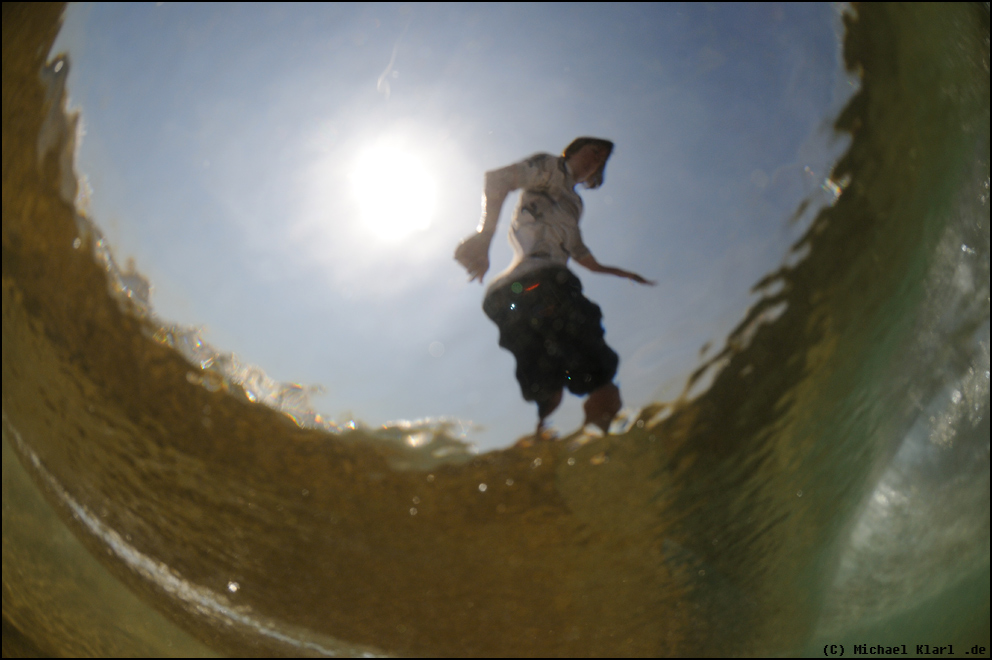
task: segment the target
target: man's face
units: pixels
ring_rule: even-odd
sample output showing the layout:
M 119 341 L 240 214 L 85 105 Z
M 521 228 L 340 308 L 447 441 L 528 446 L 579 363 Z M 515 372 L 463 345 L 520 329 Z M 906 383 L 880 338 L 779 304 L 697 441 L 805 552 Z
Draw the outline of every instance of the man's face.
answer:
M 608 154 L 607 150 L 603 147 L 598 145 L 586 145 L 569 158 L 569 164 L 577 182 L 583 182 L 600 168 Z

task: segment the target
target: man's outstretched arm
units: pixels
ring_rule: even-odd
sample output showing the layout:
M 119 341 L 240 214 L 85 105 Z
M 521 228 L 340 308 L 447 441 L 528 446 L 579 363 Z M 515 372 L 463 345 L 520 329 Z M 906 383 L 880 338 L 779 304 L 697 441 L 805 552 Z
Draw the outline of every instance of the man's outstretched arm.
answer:
M 472 281 L 477 279 L 481 283 L 489 267 L 489 247 L 496 228 L 501 210 L 506 197 L 514 189 L 508 185 L 505 171 L 510 168 L 487 172 L 485 176 L 484 191 L 482 202 L 483 213 L 476 233 L 463 240 L 456 249 L 454 257 L 468 272 Z
M 610 274 L 620 277 L 626 278 L 639 283 L 649 285 L 656 285 L 654 281 L 647 280 L 636 273 L 619 268 L 605 265 L 599 263 L 592 254 L 588 254 L 575 260 L 581 265 L 594 272 Z

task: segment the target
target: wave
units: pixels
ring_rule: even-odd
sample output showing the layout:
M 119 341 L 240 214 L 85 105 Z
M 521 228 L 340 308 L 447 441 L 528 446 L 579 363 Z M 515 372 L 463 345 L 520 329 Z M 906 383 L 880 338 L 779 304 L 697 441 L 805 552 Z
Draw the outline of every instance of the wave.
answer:
M 648 405 L 606 438 L 583 435 L 476 455 L 460 440 L 454 422 L 431 420 L 376 429 L 333 425 L 312 410 L 305 387 L 274 382 L 261 371 L 205 344 L 195 330 L 164 324 L 148 306 L 147 284 L 131 267 L 119 269 L 96 226 L 77 210 L 79 183 L 71 168 L 77 119 L 64 113 L 64 82 L 69 60 L 43 61 L 58 28 L 57 11 L 4 8 L 3 147 L 3 426 L 26 470 L 75 535 L 117 579 L 213 650 L 234 654 L 285 653 L 738 655 L 799 652 L 821 639 L 841 638 L 929 603 L 989 566 L 989 113 L 987 8 L 864 5 L 845 15 L 844 65 L 863 82 L 835 122 L 851 143 L 831 174 L 833 203 L 821 209 L 785 264 L 754 287 L 762 296 L 714 356 L 701 366 L 678 401 Z M 79 649 L 10 567 L 42 562 L 6 543 L 18 513 L 6 507 L 8 472 L 5 464 L 4 620 L 53 652 Z M 86 648 L 113 649 L 113 627 Z M 938 634 L 983 634 L 978 628 L 937 628 Z

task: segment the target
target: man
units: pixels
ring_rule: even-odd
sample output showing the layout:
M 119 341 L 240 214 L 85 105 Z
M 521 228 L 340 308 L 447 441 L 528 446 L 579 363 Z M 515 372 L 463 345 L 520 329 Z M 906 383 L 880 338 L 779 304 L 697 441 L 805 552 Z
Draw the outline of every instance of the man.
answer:
M 461 242 L 455 252 L 455 258 L 480 284 L 489 267 L 489 248 L 504 200 L 512 190 L 524 189 L 513 215 L 509 237 L 515 255 L 509 267 L 489 284 L 483 305 L 485 313 L 500 327 L 500 345 L 513 353 L 517 362 L 516 374 L 525 400 L 538 403 L 538 437 L 548 416 L 560 405 L 564 386 L 577 395 L 589 395 L 584 405 L 586 424 L 594 423 L 606 433 L 621 404 L 619 390 L 613 382 L 618 363 L 617 354 L 604 342 L 601 309 L 583 296 L 580 281 L 566 266 L 570 258 L 594 272 L 608 273 L 644 284 L 653 284 L 636 273 L 600 264 L 583 243 L 578 225 L 584 205 L 574 189 L 579 182 L 589 189 L 601 187 L 613 143 L 604 139 L 585 137 L 574 140 L 559 157 L 540 153 L 513 165 L 485 173 L 483 215 L 477 233 Z

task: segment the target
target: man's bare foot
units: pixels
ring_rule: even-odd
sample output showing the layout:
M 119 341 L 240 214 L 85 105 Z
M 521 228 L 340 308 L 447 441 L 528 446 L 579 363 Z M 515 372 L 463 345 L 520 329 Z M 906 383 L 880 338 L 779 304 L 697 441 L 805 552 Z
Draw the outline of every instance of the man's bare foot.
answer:
M 583 405 L 586 415 L 584 424 L 594 423 L 608 435 L 610 425 L 622 406 L 619 390 L 612 382 L 593 391 Z
M 546 401 L 538 403 L 538 410 L 539 418 L 535 434 L 535 438 L 540 438 L 543 430 L 546 419 L 558 408 L 562 400 L 563 391 L 560 389 Z
M 555 440 L 559 437 L 555 430 L 544 427 L 539 423 L 538 427 L 532 440 L 531 445 L 538 442 L 546 442 Z

